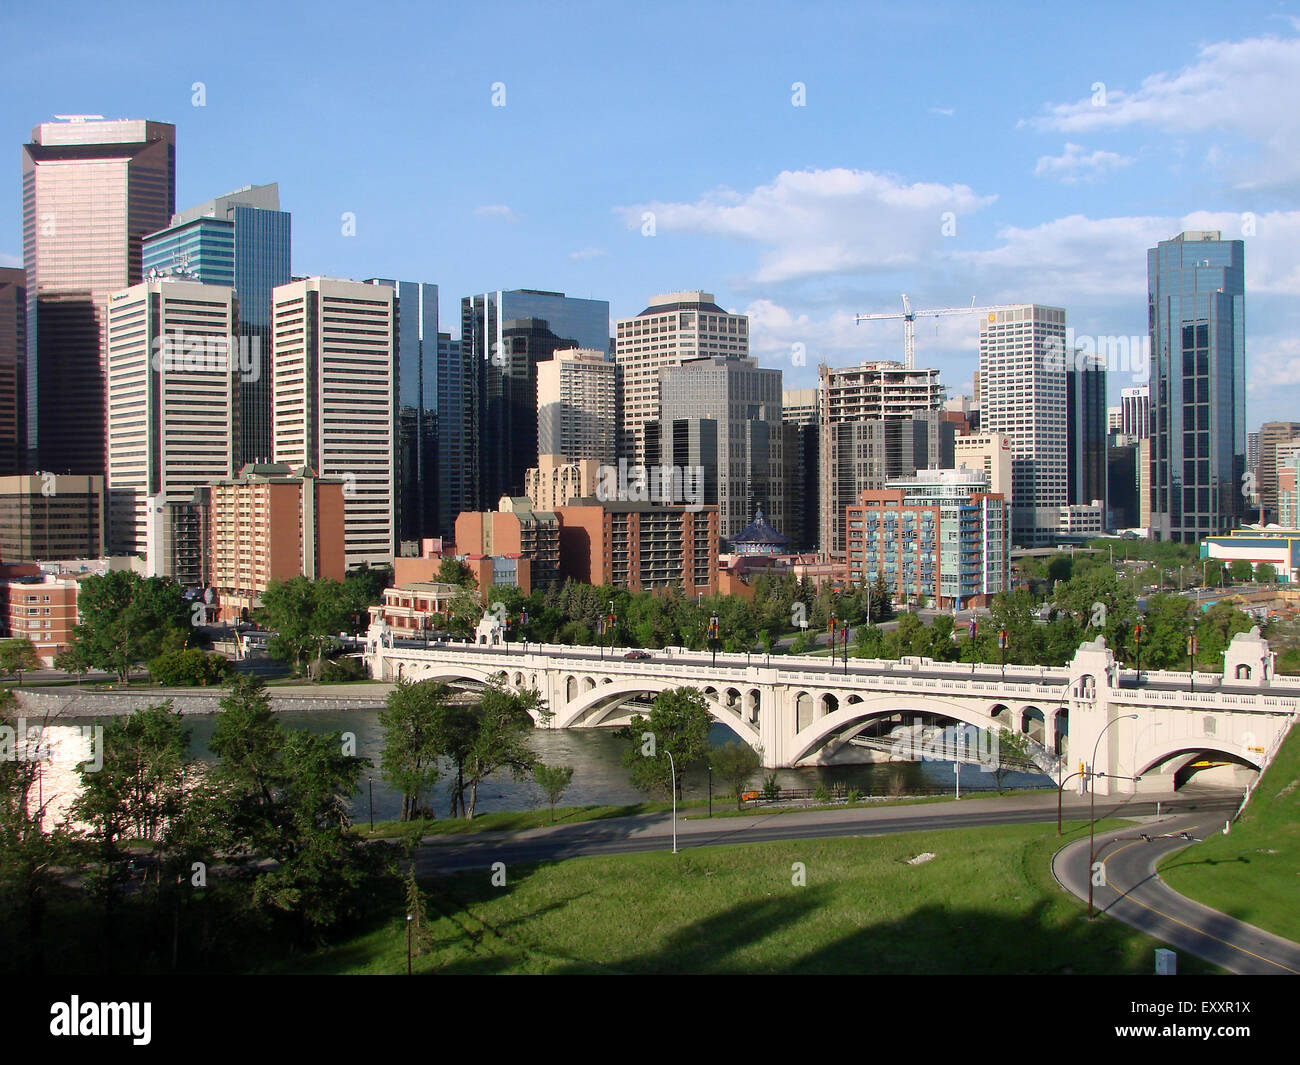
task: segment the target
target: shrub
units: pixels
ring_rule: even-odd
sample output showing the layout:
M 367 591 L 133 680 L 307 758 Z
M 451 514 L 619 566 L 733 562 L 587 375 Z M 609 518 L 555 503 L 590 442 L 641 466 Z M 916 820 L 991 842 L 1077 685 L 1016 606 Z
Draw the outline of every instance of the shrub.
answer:
M 222 684 L 232 671 L 231 663 L 221 655 L 208 653 L 196 648 L 166 652 L 149 661 L 149 670 L 154 679 L 163 686 L 208 686 Z
M 762 792 L 764 799 L 771 800 L 779 800 L 783 789 L 781 785 L 777 780 L 775 774 L 770 774 L 764 781 Z
M 319 677 L 322 682 L 335 683 L 365 679 L 367 674 L 364 664 L 359 658 L 345 657 L 324 661 Z

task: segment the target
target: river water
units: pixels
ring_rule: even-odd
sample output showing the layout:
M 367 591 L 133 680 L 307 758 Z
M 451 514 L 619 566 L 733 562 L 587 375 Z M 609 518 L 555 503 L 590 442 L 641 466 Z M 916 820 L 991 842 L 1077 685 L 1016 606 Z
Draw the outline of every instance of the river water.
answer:
M 636 803 L 648 797 L 631 786 L 620 758 L 629 744 L 609 729 L 534 730 L 529 737 L 530 747 L 545 764 L 573 766 L 573 781 L 559 802 L 565 806 Z M 783 789 L 814 789 L 821 783 L 831 788 L 857 789 L 862 795 L 951 794 L 955 786 L 952 761 L 884 762 L 758 771 L 750 785 L 757 790 L 772 772 Z M 45 799 L 52 799 L 46 823 L 58 821 L 80 787 L 74 763 L 87 755 L 94 735 L 79 726 L 105 725 L 104 717 L 89 719 L 66 719 L 60 724 L 46 727 L 53 757 L 43 765 L 41 787 Z M 287 728 L 304 728 L 314 733 L 349 732 L 355 739 L 355 754 L 378 767 L 383 738 L 376 710 L 318 710 L 281 712 L 275 716 Z M 546 808 L 542 792 L 531 780 L 515 781 L 505 771 L 479 786 L 477 813 Z M 351 801 L 351 813 L 357 824 L 369 821 L 371 785 L 373 781 L 373 813 L 376 821 L 397 819 L 401 798 L 376 771 L 363 776 L 361 787 Z M 209 745 L 217 715 L 189 715 L 184 718 L 193 755 L 208 762 L 214 760 Z M 960 768 L 962 792 L 994 789 L 994 775 L 968 763 Z M 683 782 L 684 799 L 706 799 L 710 776 L 703 766 L 688 769 Z M 1004 777 L 1003 788 L 1047 786 L 1050 779 L 1035 774 L 1009 773 Z M 446 784 L 451 778 L 447 765 L 430 805 L 437 816 L 447 816 L 449 804 Z M 721 745 L 737 738 L 724 725 L 715 724 L 709 733 L 710 744 Z

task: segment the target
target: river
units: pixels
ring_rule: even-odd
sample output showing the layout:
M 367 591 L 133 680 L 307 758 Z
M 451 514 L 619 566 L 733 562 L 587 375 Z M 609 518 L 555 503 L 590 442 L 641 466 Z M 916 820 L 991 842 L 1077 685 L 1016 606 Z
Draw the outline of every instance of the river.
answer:
M 529 746 L 545 764 L 573 766 L 573 781 L 559 803 L 568 806 L 636 803 L 648 797 L 631 786 L 620 758 L 629 744 L 610 729 L 537 730 L 529 734 Z M 750 785 L 757 789 L 772 772 L 784 790 L 817 788 L 818 784 L 857 790 L 864 795 L 892 795 L 952 793 L 954 785 L 953 762 L 884 762 L 759 771 Z M 47 728 L 53 758 L 42 766 L 41 792 L 51 803 L 46 822 L 58 821 L 80 786 L 74 763 L 88 753 L 93 734 L 80 728 L 106 724 L 103 717 L 90 719 L 68 719 Z M 355 753 L 377 767 L 383 739 L 376 710 L 285 711 L 275 717 L 285 727 L 306 729 L 314 733 L 344 732 L 355 737 Z M 545 809 L 542 791 L 530 780 L 517 781 L 504 771 L 479 786 L 477 812 Z M 351 800 L 351 814 L 357 823 L 369 821 L 371 780 L 373 784 L 373 810 L 375 821 L 396 819 L 401 798 L 376 771 L 363 776 L 361 787 Z M 214 760 L 209 745 L 217 715 L 189 715 L 184 719 L 193 755 L 205 761 Z M 706 799 L 709 787 L 708 769 L 697 765 L 686 772 L 683 783 L 684 799 Z M 963 765 L 960 776 L 962 792 L 993 789 L 994 776 L 977 765 Z M 1051 780 L 1037 774 L 1009 773 L 1004 777 L 1004 788 L 1048 786 Z M 431 805 L 439 816 L 447 815 L 449 800 L 445 784 L 450 775 L 446 765 Z M 710 744 L 721 745 L 736 738 L 724 725 L 715 724 L 709 733 Z

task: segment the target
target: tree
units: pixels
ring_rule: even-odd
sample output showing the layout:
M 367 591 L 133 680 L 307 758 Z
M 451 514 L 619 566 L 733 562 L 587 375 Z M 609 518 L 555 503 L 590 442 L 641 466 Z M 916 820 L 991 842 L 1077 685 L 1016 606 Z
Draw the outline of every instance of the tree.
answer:
M 674 766 L 678 777 L 705 755 L 711 719 L 702 693 L 695 688 L 679 687 L 662 692 L 655 699 L 648 717 L 636 713 L 621 734 L 633 743 L 624 753 L 623 762 L 630 770 L 631 783 L 640 790 L 661 794 L 665 798 L 671 797 Z
M 80 622 L 73 630 L 72 640 L 78 651 L 93 666 L 115 674 L 121 682 L 127 682 L 132 667 L 157 656 L 163 651 L 183 647 L 188 643 L 194 630 L 189 622 L 191 615 L 180 587 L 176 582 L 160 577 L 144 578 L 133 571 L 120 570 L 85 578 L 80 584 L 77 603 Z
M 27 756 L 27 737 L 18 735 L 19 713 L 13 692 L 0 689 L 0 724 L 4 754 L 0 759 L 0 931 L 12 930 L 13 968 L 40 974 L 43 968 L 44 944 L 43 930 L 49 895 L 56 883 L 55 866 L 63 863 L 69 842 L 65 830 L 46 831 L 43 824 L 48 803 L 53 800 L 53 789 L 44 789 L 45 804 L 40 803 L 40 761 Z
M 473 717 L 474 727 L 463 765 L 463 785 L 469 792 L 469 807 L 465 807 L 463 790 L 460 801 L 468 820 L 474 816 L 479 785 L 489 776 L 501 769 L 507 769 L 515 779 L 523 779 L 532 773 L 537 763 L 536 757 L 527 745 L 526 736 L 534 727 L 533 712 L 542 712 L 541 697 L 534 691 L 514 692 L 497 680 L 487 685 Z
M 147 841 L 159 846 L 184 805 L 186 788 L 191 778 L 192 761 L 188 752 L 190 732 L 184 728 L 182 716 L 169 699 L 162 704 L 143 708 L 128 716 L 111 719 L 104 732 L 102 765 L 96 769 L 81 768 L 82 791 L 73 804 L 74 817 L 91 825 L 91 835 L 112 845 L 123 839 Z
M 424 897 L 415 875 L 413 862 L 409 867 L 405 883 L 405 920 L 409 923 L 414 955 L 422 954 L 428 939 L 429 932 Z
M 18 684 L 22 685 L 22 674 L 24 670 L 40 669 L 42 663 L 34 645 L 27 636 L 0 641 L 0 674 L 18 674 Z
M 475 586 L 475 581 L 472 572 L 468 566 L 453 558 L 448 557 L 441 560 L 437 573 L 437 580 L 441 582 L 460 586 L 468 589 Z
M 401 821 L 408 821 L 429 813 L 422 805 L 422 798 L 434 788 L 439 775 L 439 722 L 445 707 L 453 696 L 448 685 L 432 680 L 415 682 L 400 680 L 377 715 L 384 734 L 380 765 L 383 778 L 402 794 Z
M 1250 561 L 1243 559 L 1236 559 L 1231 562 L 1228 572 L 1232 581 L 1238 583 L 1245 583 L 1251 580 L 1253 573 L 1253 568 Z
M 871 593 L 871 607 L 870 614 L 873 622 L 882 622 L 891 620 L 895 615 L 892 592 L 885 580 L 883 570 L 878 575 Z
M 1272 563 L 1266 562 L 1261 562 L 1256 566 L 1254 575 L 1256 583 L 1273 583 L 1276 579 L 1276 570 Z
M 56 655 L 53 663 L 55 668 L 70 674 L 75 674 L 83 678 L 93 667 L 93 663 L 89 660 L 85 647 L 77 643 L 71 643 Z
M 240 675 L 224 699 L 209 746 L 218 758 L 190 803 L 196 830 L 203 834 L 208 851 L 236 863 L 252 881 L 251 903 L 259 910 L 291 920 L 302 935 L 315 936 L 360 912 L 379 869 L 387 861 L 382 848 L 370 848 L 346 831 L 351 823 L 346 804 L 358 789 L 363 760 L 345 752 L 341 733 L 315 735 L 305 730 L 285 729 L 272 712 L 261 680 Z M 271 868 L 263 868 L 262 859 L 270 859 Z
M 994 756 L 995 760 L 992 769 L 998 794 L 1002 794 L 1004 778 L 1011 772 L 1025 771 L 1030 763 L 1029 737 L 1023 733 L 1010 730 L 1004 727 L 999 730 L 997 748 Z
M 1221 584 L 1224 571 L 1224 565 L 1221 559 L 1207 559 L 1203 567 L 1204 573 L 1204 579 L 1207 587 L 1212 587 Z
M 721 779 L 732 787 L 738 809 L 742 809 L 742 797 L 751 779 L 761 766 L 761 755 L 747 744 L 740 742 L 731 742 L 719 747 L 713 748 L 709 753 L 709 760 L 714 773 Z
M 552 824 L 555 819 L 555 807 L 572 780 L 574 770 L 572 766 L 549 766 L 539 763 L 534 768 L 534 780 L 542 790 L 550 806 Z

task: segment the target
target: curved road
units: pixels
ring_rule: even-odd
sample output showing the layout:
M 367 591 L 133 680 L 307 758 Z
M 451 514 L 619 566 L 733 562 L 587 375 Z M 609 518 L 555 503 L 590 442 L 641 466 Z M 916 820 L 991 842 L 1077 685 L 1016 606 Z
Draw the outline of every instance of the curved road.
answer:
M 1192 954 L 1235 974 L 1300 975 L 1300 945 L 1262 930 L 1193 901 L 1173 891 L 1156 874 L 1156 865 L 1166 856 L 1222 830 L 1227 815 L 1215 816 L 1199 810 L 1097 836 L 1097 857 L 1103 863 L 1105 886 L 1094 887 L 1094 902 L 1099 912 L 1117 919 L 1173 947 Z M 1063 847 L 1053 858 L 1053 875 L 1066 890 L 1086 901 L 1088 894 L 1088 840 L 1080 840 Z

